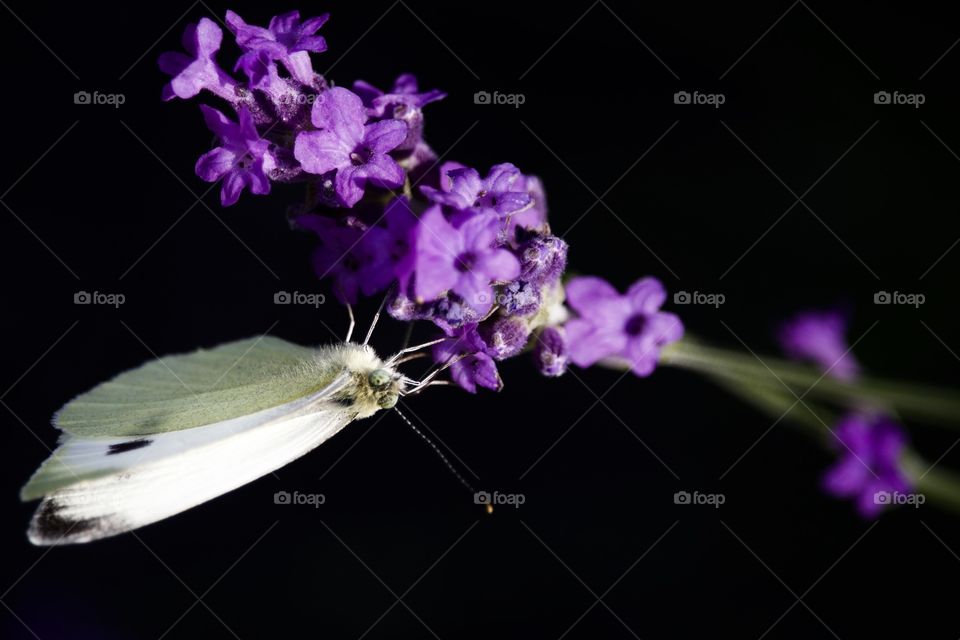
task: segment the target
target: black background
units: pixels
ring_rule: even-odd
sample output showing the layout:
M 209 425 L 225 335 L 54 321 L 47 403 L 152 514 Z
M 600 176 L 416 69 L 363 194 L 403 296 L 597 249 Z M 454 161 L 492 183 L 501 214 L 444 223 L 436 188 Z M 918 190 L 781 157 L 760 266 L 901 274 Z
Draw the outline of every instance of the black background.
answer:
M 436 388 L 406 405 L 473 473 L 478 488 L 525 495 L 525 504 L 487 516 L 393 414 L 357 423 L 305 458 L 243 489 L 137 533 L 86 546 L 48 550 L 30 547 L 23 534 L 34 505 L 19 504 L 16 492 L 57 439 L 48 417 L 72 396 L 150 357 L 268 332 L 304 344 L 343 338 L 346 313 L 333 303 L 317 308 L 273 305 L 274 291 L 328 292 L 308 265 L 313 238 L 289 231 L 283 210 L 300 192 L 281 187 L 225 210 L 191 168 L 210 143 L 195 102 L 161 103 L 157 54 L 177 47 L 184 24 L 227 9 L 219 3 L 16 3 L 0 11 L 3 77 L 3 292 L 3 507 L 0 636 L 14 638 L 325 637 L 691 637 L 709 632 L 741 638 L 955 637 L 960 633 L 955 594 L 960 533 L 955 516 L 928 506 L 888 513 L 874 526 L 817 489 L 830 456 L 790 428 L 743 406 L 692 374 L 664 369 L 644 381 L 598 369 L 543 380 L 523 357 L 502 365 L 506 388 L 498 395 Z M 960 166 L 959 21 L 940 3 L 766 3 L 762 6 L 677 3 L 433 3 L 408 1 L 299 5 L 307 16 L 329 10 L 328 50 L 314 66 L 344 86 L 359 77 L 384 87 L 401 71 L 417 72 L 423 88 L 443 87 L 450 98 L 428 108 L 427 138 L 440 153 L 481 168 L 506 160 L 545 179 L 554 229 L 571 243 L 571 269 L 604 276 L 622 288 L 645 273 L 660 277 L 670 290 L 724 293 L 723 307 L 675 306 L 691 334 L 763 352 L 773 352 L 772 326 L 798 308 L 848 304 L 859 358 L 875 373 L 956 385 L 960 340 L 955 310 Z M 914 445 L 934 461 L 956 442 L 951 432 L 912 424 Z M 294 6 L 235 2 L 229 6 L 257 25 Z M 676 490 L 724 493 L 721 509 L 674 505 Z M 121 309 L 72 304 L 77 290 L 124 293 Z M 873 305 L 878 290 L 924 293 L 922 308 Z M 273 494 L 278 490 L 325 494 L 323 507 L 274 505 Z M 125 94 L 121 108 L 72 103 L 79 90 Z M 723 93 L 721 108 L 673 103 L 680 90 Z M 880 90 L 924 94 L 923 107 L 873 104 Z M 524 94 L 522 107 L 473 104 L 475 91 Z M 373 340 L 382 354 L 399 346 L 404 328 L 388 319 Z M 379 301 L 366 301 L 357 311 L 363 326 Z M 228 66 L 236 50 L 226 44 L 219 59 Z M 960 464 L 956 449 L 938 464 Z

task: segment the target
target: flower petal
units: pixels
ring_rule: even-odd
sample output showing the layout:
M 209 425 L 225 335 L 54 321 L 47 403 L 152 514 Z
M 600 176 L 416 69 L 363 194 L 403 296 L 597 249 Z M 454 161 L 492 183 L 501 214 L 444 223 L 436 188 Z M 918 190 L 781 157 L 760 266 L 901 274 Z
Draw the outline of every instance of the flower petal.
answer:
M 393 188 L 401 186 L 404 181 L 404 171 L 395 160 L 389 156 L 384 154 L 375 154 L 368 159 L 367 163 L 359 167 L 365 179 L 369 181 L 376 186 L 388 188 Z
M 482 273 L 494 281 L 504 282 L 512 280 L 518 277 L 520 272 L 520 263 L 514 254 L 505 249 L 497 249 L 479 256 L 474 270 Z
M 335 169 L 350 166 L 351 162 L 350 155 L 352 148 L 333 132 L 328 130 L 302 132 L 297 135 L 294 146 L 294 156 L 301 164 L 305 171 L 316 174 L 322 174 Z
M 223 181 L 221 191 L 221 203 L 224 207 L 233 205 L 238 199 L 245 186 L 246 182 L 241 171 L 232 171 L 227 173 Z
M 452 291 L 463 298 L 465 303 L 475 310 L 481 316 L 485 315 L 493 305 L 493 290 L 488 280 L 482 273 L 474 272 L 461 273 L 452 287 Z
M 335 189 L 338 196 L 346 207 L 351 207 L 363 197 L 366 183 L 366 179 L 362 172 L 363 166 L 347 166 L 339 169 L 335 179 Z
M 294 78 L 305 85 L 312 85 L 314 80 L 314 72 L 309 54 L 305 51 L 298 51 L 287 55 L 283 60 L 283 64 Z
M 591 310 L 600 302 L 610 301 L 621 297 L 615 288 L 603 279 L 591 276 L 582 276 L 571 279 L 565 287 L 567 303 L 582 315 L 589 315 Z
M 569 352 L 571 360 L 580 367 L 587 367 L 591 366 L 601 359 L 620 353 L 626 345 L 626 337 L 621 333 L 610 331 L 598 330 L 592 323 L 580 318 L 575 318 L 568 321 L 565 326 Z
M 353 149 L 359 145 L 364 135 L 364 125 L 367 119 L 366 111 L 360 97 L 348 90 L 341 87 L 335 87 L 319 94 L 312 108 L 311 119 L 315 126 L 328 130 L 343 140 L 346 145 Z
M 217 147 L 198 158 L 195 167 L 195 174 L 206 182 L 214 182 L 218 180 L 230 171 L 234 169 L 237 156 L 234 152 L 222 147 Z
M 645 277 L 634 283 L 627 291 L 627 296 L 634 310 L 640 312 L 647 314 L 651 314 L 657 312 L 666 300 L 666 291 L 661 283 L 658 279 L 651 277 Z
M 374 154 L 384 154 L 394 149 L 404 141 L 407 135 L 407 126 L 404 122 L 391 119 L 370 124 L 365 126 L 363 141 L 364 145 Z

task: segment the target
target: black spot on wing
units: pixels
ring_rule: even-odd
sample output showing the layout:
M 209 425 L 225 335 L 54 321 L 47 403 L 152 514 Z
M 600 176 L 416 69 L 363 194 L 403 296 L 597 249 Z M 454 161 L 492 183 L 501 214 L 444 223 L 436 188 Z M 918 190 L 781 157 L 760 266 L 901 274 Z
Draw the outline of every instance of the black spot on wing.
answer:
M 73 520 L 61 515 L 62 507 L 54 498 L 48 498 L 43 500 L 34 518 L 31 529 L 32 538 L 39 539 L 46 543 L 54 543 L 62 539 L 75 536 L 83 532 L 97 527 L 97 520 Z
M 147 446 L 153 442 L 149 439 L 143 438 L 139 439 L 110 445 L 107 452 L 107 455 L 114 455 L 138 449 Z
M 332 397 L 333 402 L 343 407 L 348 408 L 352 406 L 355 402 L 355 397 L 351 396 L 343 395 Z

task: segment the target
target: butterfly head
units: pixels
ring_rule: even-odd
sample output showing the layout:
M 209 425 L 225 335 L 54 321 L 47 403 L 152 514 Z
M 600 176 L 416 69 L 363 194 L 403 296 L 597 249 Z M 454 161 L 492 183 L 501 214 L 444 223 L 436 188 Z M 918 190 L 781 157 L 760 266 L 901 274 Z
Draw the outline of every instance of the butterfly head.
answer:
M 395 406 L 401 393 L 402 387 L 402 377 L 391 369 L 381 367 L 370 372 L 367 377 L 367 383 L 379 407 L 383 409 L 389 409 Z

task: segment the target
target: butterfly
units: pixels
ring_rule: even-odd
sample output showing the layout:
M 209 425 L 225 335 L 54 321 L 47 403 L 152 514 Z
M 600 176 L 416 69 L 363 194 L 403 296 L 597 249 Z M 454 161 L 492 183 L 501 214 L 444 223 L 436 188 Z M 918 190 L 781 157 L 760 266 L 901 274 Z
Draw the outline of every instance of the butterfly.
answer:
M 53 424 L 63 432 L 58 446 L 20 491 L 22 501 L 42 500 L 28 528 L 28 540 L 37 545 L 87 542 L 127 532 L 174 515 L 240 487 L 287 464 L 319 446 L 349 424 L 395 406 L 400 396 L 422 391 L 452 360 L 417 382 L 399 373 L 396 367 L 439 340 L 404 349 L 383 361 L 368 344 L 376 317 L 363 344 L 350 343 L 353 326 L 352 313 L 350 329 L 345 342 L 311 349 L 269 335 L 226 343 L 210 349 L 160 358 L 125 372 L 70 401 L 54 415 Z M 422 438 L 427 437 L 404 419 Z

